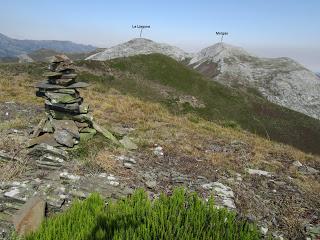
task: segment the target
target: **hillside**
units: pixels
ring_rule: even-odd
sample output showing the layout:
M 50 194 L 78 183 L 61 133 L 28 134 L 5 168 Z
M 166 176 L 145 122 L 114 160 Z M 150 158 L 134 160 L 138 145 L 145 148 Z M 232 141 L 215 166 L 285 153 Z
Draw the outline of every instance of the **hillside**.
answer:
M 58 52 L 50 49 L 43 49 L 43 48 L 29 53 L 28 55 L 33 61 L 38 62 L 49 62 L 52 57 L 58 54 L 63 54 L 62 52 Z M 79 53 L 81 52 L 75 53 L 77 52 L 69 53 L 65 53 L 69 58 L 75 61 L 76 60 L 82 60 L 95 53 L 103 51 L 105 49 L 99 48 L 96 49 L 92 51 L 86 52 Z
M 225 85 L 236 87 L 248 87 L 257 89 L 261 95 L 272 102 L 288 108 L 305 114 L 314 118 L 320 119 L 320 79 L 312 72 L 293 60 L 288 58 L 260 58 L 252 55 L 240 48 L 224 43 L 218 43 L 202 50 L 191 59 L 189 65 L 206 76 Z
M 307 152 L 320 153 L 317 143 L 320 138 L 320 121 L 309 117 L 305 115 L 288 109 L 269 102 L 259 95 L 256 90 L 252 89 L 245 91 L 226 87 L 216 82 L 208 80 L 198 73 L 170 58 L 159 54 L 144 55 L 127 58 L 115 59 L 107 62 L 83 61 L 79 63 L 83 72 L 80 77 L 85 80 L 90 78 L 93 83 L 98 83 L 106 86 L 115 88 L 126 94 L 132 94 L 138 97 L 156 102 L 162 102 L 174 112 L 193 112 L 206 119 L 217 122 L 222 125 L 234 125 L 272 140 L 288 144 L 301 149 Z M 109 75 L 110 71 L 115 73 L 113 81 Z
M 87 52 L 95 50 L 96 48 L 90 45 L 86 45 L 74 43 L 70 41 L 45 40 L 21 40 L 8 37 L 0 33 L 0 58 L 16 57 L 22 54 L 26 54 L 36 50 L 43 49 L 50 49 L 57 52 L 74 53 Z
M 257 128 L 254 118 L 267 122 L 276 121 L 265 126 L 292 138 L 290 131 L 299 131 L 309 126 L 309 131 L 317 133 L 318 121 L 272 104 L 252 93 L 234 90 L 203 78 L 200 74 L 164 55 L 152 54 L 108 61 L 82 61 L 75 64 L 81 79 L 89 81 L 92 85 L 87 89 L 80 90 L 85 102 L 89 104 L 95 120 L 101 125 L 110 128 L 117 138 L 127 137 L 137 145 L 137 149 L 118 148 L 99 135 L 89 141 L 81 142 L 78 148 L 69 151 L 70 157 L 59 170 L 45 170 L 38 168 L 35 162 L 26 155 L 26 146 L 32 129 L 44 115 L 44 100 L 35 96 L 33 85 L 41 79 L 47 63 L 11 64 L 0 64 L 0 142 L 1 192 L 0 227 L 5 235 L 8 228 L 8 218 L 20 208 L 22 203 L 32 196 L 35 191 L 45 196 L 50 214 L 67 210 L 74 199 L 87 197 L 90 192 L 99 192 L 107 203 L 131 194 L 136 188 L 143 188 L 147 190 L 150 197 L 155 199 L 162 192 L 170 194 L 175 187 L 182 186 L 191 191 L 197 192 L 205 199 L 214 196 L 215 204 L 235 212 L 238 219 L 256 223 L 263 234 L 278 239 L 302 239 L 316 235 L 318 225 L 317 218 L 320 209 L 319 156 L 304 153 L 290 146 L 273 142 L 241 129 L 239 125 L 248 126 L 252 123 Z M 315 134 L 313 142 L 319 142 Z

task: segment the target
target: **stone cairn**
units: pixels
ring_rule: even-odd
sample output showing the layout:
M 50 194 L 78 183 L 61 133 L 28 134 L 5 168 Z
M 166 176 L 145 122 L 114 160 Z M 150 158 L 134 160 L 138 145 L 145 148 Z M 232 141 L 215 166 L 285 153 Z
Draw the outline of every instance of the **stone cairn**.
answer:
M 89 110 L 89 106 L 85 104 L 77 89 L 88 87 L 88 83 L 76 81 L 77 76 L 71 60 L 66 55 L 56 55 L 52 60 L 47 71 L 44 75 L 47 79 L 36 84 L 36 96 L 44 98 L 45 102 L 46 117 L 40 121 L 38 125 L 34 130 L 32 134 L 32 138 L 28 146 L 32 148 L 30 153 L 37 156 L 36 164 L 40 167 L 52 169 L 60 168 L 67 157 L 67 154 L 64 150 L 68 148 L 72 148 L 81 141 L 87 140 L 91 138 L 96 134 L 96 128 L 100 126 L 94 126 L 93 118 Z

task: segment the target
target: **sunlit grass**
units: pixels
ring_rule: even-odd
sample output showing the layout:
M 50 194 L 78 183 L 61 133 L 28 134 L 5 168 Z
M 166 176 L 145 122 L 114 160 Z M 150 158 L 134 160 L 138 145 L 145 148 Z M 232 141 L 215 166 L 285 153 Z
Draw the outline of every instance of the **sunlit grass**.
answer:
M 222 208 L 216 208 L 212 198 L 207 202 L 201 199 L 194 193 L 187 193 L 181 189 L 176 189 L 171 197 L 163 194 L 157 199 L 151 201 L 143 190 L 137 190 L 131 197 L 104 205 L 104 201 L 96 194 L 91 195 L 88 199 L 83 202 L 75 202 L 69 210 L 62 214 L 55 216 L 43 223 L 40 229 L 26 238 L 26 240 L 49 240 L 57 239 L 61 240 L 100 239 L 124 239 L 133 240 L 168 239 L 185 240 L 189 239 L 198 240 L 214 239 L 219 240 L 238 239 L 249 240 L 260 239 L 259 232 L 255 226 L 237 218 L 235 213 Z

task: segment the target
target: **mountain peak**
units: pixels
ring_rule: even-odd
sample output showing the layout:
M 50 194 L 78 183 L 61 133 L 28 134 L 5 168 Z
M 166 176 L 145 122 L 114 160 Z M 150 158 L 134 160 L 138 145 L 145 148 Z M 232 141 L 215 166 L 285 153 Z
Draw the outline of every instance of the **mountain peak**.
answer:
M 130 40 L 126 43 L 153 43 L 155 42 L 150 39 L 144 38 L 134 38 Z
M 159 53 L 174 58 L 175 60 L 182 61 L 191 55 L 176 47 L 162 43 L 158 43 L 146 38 L 134 38 L 124 43 L 108 48 L 103 51 L 88 57 L 86 60 L 96 60 L 101 61 L 108 60 L 121 57 L 125 57 L 137 55 L 142 54 L 146 54 Z
M 216 62 L 224 58 L 244 55 L 249 56 L 251 55 L 242 48 L 225 43 L 217 43 L 215 44 L 203 49 L 192 58 L 190 62 L 190 65 L 196 63 L 208 61 L 212 61 Z

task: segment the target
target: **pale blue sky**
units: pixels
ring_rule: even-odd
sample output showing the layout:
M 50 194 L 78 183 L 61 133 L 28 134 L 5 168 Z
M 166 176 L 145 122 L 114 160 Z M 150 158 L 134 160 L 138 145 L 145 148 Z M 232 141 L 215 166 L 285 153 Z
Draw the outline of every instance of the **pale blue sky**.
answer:
M 240 46 L 257 55 L 274 57 L 281 56 L 292 57 L 311 69 L 320 71 L 320 0 L 226 0 L 214 1 L 204 0 L 192 1 L 185 0 L 139 1 L 119 0 L 115 1 L 83 0 L 0 0 L 1 5 L 0 12 L 0 32 L 9 36 L 21 39 L 46 39 L 69 40 L 80 43 L 92 44 L 101 47 L 111 46 L 138 36 L 138 31 L 132 29 L 131 24 L 146 24 L 152 27 L 144 32 L 144 37 L 160 42 L 164 42 L 178 46 L 187 51 L 197 51 L 204 47 L 213 44 L 219 40 L 215 35 L 215 31 L 228 31 L 230 35 L 224 40 L 228 43 Z

